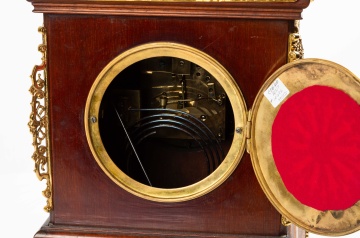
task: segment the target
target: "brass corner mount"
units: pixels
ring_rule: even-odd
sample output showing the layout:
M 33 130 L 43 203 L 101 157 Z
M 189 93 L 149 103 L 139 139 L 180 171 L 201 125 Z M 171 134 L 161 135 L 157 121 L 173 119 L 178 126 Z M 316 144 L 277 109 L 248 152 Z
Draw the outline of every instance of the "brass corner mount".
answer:
M 299 59 L 303 59 L 304 57 L 304 50 L 300 33 L 299 34 L 300 28 L 300 22 L 299 20 L 295 20 L 294 23 L 294 32 L 290 34 L 289 33 L 288 46 L 288 62 L 292 62 Z

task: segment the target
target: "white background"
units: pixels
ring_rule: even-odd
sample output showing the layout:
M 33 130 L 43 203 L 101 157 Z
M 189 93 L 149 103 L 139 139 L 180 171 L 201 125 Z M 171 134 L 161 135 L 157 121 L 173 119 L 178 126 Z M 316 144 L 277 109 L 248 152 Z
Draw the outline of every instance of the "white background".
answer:
M 47 218 L 48 214 L 42 210 L 46 202 L 41 192 L 45 187 L 44 182 L 39 182 L 33 172 L 34 164 L 31 157 L 33 151 L 32 144 L 32 138 L 27 125 L 29 120 L 31 95 L 28 91 L 31 85 L 30 76 L 33 66 L 41 63 L 41 54 L 37 52 L 37 47 L 41 42 L 41 36 L 37 31 L 38 26 L 42 25 L 42 14 L 32 13 L 32 5 L 25 0 L 4 0 L 1 5 L 0 21 L 1 31 L 0 43 L 1 71 L 1 90 L 0 94 L 1 110 L 0 123 L 1 127 L 0 140 L 1 157 L 0 178 L 1 197 L 0 197 L 1 237 L 22 238 L 31 238 Z M 305 50 L 305 58 L 321 58 L 333 61 L 347 67 L 360 78 L 360 62 L 358 58 L 360 54 L 359 10 L 357 0 L 315 0 L 303 13 L 303 18 L 300 31 L 302 36 Z M 360 238 L 360 232 L 345 237 Z M 311 233 L 309 237 L 320 237 Z

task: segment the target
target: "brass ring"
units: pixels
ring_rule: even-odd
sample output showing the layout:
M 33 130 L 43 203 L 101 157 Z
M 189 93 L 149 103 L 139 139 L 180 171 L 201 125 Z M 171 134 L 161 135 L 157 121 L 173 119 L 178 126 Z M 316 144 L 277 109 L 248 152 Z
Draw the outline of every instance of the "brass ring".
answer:
M 115 165 L 107 153 L 102 142 L 99 131 L 98 121 L 99 109 L 102 98 L 109 85 L 116 76 L 127 67 L 141 60 L 156 57 L 175 57 L 188 60 L 204 68 L 217 79 L 228 95 L 234 114 L 235 128 L 245 128 L 246 118 L 246 106 L 241 92 L 236 83 L 229 73 L 214 59 L 203 52 L 191 47 L 181 44 L 166 42 L 156 42 L 138 46 L 124 52 L 111 61 L 102 71 L 96 79 L 89 93 L 86 105 L 84 120 L 87 140 L 93 155 L 99 165 L 109 178 L 122 188 L 135 195 L 149 200 L 163 202 L 178 202 L 193 199 L 203 195 L 213 190 L 226 180 L 235 169 L 239 163 L 244 152 L 245 144 L 245 133 L 234 133 L 234 137 L 230 148 L 224 160 L 216 170 L 204 179 L 196 183 L 183 187 L 170 189 L 166 189 L 151 187 L 138 182 L 128 176 Z

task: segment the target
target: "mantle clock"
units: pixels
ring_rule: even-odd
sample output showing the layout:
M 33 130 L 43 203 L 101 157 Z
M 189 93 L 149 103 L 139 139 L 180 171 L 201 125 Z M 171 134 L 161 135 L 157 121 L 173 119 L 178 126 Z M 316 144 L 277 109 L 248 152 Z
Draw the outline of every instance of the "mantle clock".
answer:
M 360 80 L 346 69 L 332 62 L 319 59 L 304 59 L 299 27 L 302 12 L 309 4 L 310 0 L 231 0 L 227 1 L 165 0 L 152 1 L 104 0 L 28 0 L 34 7 L 34 12 L 42 13 L 44 24 L 39 29 L 44 39 L 38 50 L 43 53 L 42 64 L 34 67 L 31 78 L 32 109 L 29 126 L 33 136 L 35 171 L 39 179 L 48 181 L 43 193 L 47 201 L 45 209 L 51 215 L 34 237 L 113 237 L 134 238 L 216 237 L 220 238 L 303 237 L 309 232 L 326 235 L 343 235 L 359 230 L 360 152 L 359 122 Z

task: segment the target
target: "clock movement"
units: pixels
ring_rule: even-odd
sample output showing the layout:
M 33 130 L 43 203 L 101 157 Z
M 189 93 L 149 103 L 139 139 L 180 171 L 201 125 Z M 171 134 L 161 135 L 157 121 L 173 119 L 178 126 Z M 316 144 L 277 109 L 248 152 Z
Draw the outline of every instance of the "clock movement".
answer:
M 328 235 L 343 235 L 358 230 L 359 204 L 359 151 L 360 87 L 359 79 L 346 69 L 332 62 L 319 59 L 304 59 L 299 27 L 302 10 L 309 5 L 310 0 L 235 1 L 148 1 L 30 0 L 36 12 L 44 13 L 44 25 L 38 29 L 43 34 L 43 43 L 38 48 L 43 54 L 42 64 L 35 66 L 32 75 L 32 110 L 29 126 L 33 135 L 35 170 L 38 177 L 48 182 L 43 194 L 47 199 L 46 209 L 51 215 L 34 237 L 285 237 L 305 237 L 307 231 Z

